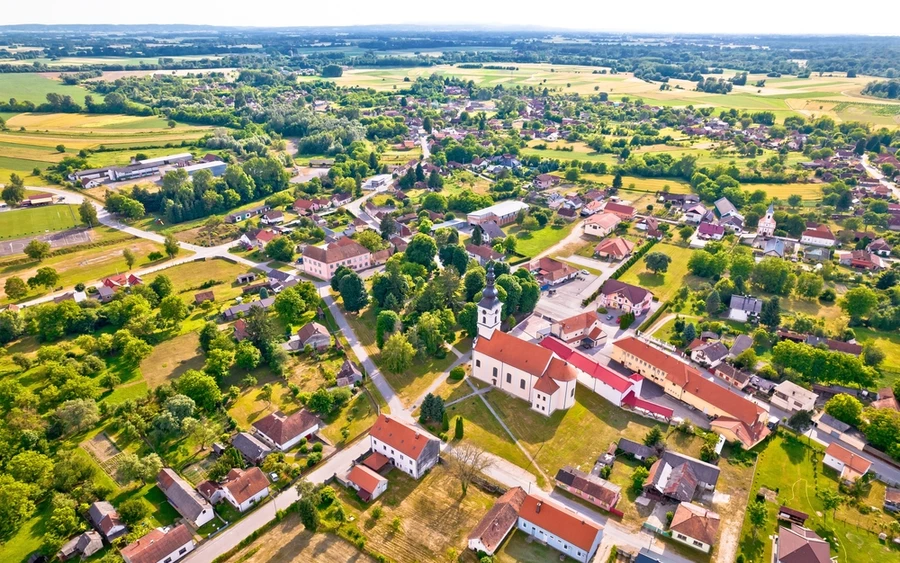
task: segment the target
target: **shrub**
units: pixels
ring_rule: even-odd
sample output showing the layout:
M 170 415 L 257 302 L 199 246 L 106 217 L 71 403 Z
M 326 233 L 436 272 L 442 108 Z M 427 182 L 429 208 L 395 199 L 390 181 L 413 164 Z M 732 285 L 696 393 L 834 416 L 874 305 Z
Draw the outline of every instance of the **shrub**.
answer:
M 312 447 L 312 451 L 315 452 L 322 452 L 323 448 L 323 444 L 319 442 L 316 442 Z
M 449 376 L 451 380 L 455 381 L 459 381 L 465 378 L 465 369 L 461 366 L 457 366 L 451 370 Z
M 162 253 L 158 251 L 153 251 L 155 252 L 151 252 L 148 256 L 149 261 L 156 261 L 160 260 L 164 257 L 163 253 Z

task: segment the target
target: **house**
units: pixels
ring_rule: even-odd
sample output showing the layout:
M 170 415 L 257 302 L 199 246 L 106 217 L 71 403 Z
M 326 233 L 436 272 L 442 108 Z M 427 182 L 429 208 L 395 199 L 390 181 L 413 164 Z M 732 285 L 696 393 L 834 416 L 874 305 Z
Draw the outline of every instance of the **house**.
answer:
M 662 231 L 659 227 L 659 222 L 656 218 L 650 217 L 646 217 L 642 223 L 638 225 L 638 228 L 644 227 L 648 239 L 662 240 L 664 235 Z
M 600 477 L 588 474 L 568 466 L 558 470 L 555 479 L 556 485 L 562 489 L 607 511 L 613 509 L 619 501 L 621 494 L 621 488 Z
M 481 228 L 483 242 L 490 243 L 498 239 L 504 239 L 506 235 L 495 221 L 485 221 L 476 228 Z
M 774 540 L 774 563 L 835 563 L 830 554 L 830 545 L 813 531 L 794 523 L 789 529 L 779 525 L 779 531 Z
M 871 242 L 866 246 L 865 250 L 881 257 L 889 257 L 893 247 L 882 238 L 878 238 Z
M 629 240 L 619 237 L 613 237 L 602 241 L 595 247 L 594 254 L 599 257 L 611 260 L 623 260 L 632 254 L 636 244 Z
M 126 288 L 142 284 L 143 282 L 141 278 L 135 274 L 119 274 L 103 279 L 102 285 L 110 289 L 115 290 L 122 288 Z
M 729 352 L 728 348 L 722 343 L 718 341 L 701 342 L 701 340 L 699 345 L 691 349 L 691 359 L 700 364 L 712 368 L 717 366 L 728 356 Z
M 765 237 L 769 237 L 773 236 L 777 226 L 777 224 L 774 218 L 774 204 L 770 204 L 764 217 L 760 218 L 757 225 L 757 235 Z
M 720 470 L 717 466 L 668 450 L 663 452 L 659 459 L 652 465 L 644 487 L 645 493 L 654 498 L 660 499 L 664 497 L 684 502 L 689 502 L 694 498 L 698 491 L 713 491 L 719 477 Z
M 662 386 L 666 394 L 684 402 L 710 417 L 714 417 L 710 427 L 730 441 L 739 441 L 747 449 L 752 448 L 769 434 L 767 411 L 758 405 L 706 379 L 699 371 L 678 359 L 635 337 L 631 336 L 614 342 L 611 357 L 615 361 Z
M 274 297 L 269 297 L 255 301 L 243 302 L 228 308 L 222 314 L 224 320 L 229 321 L 238 317 L 238 315 L 248 313 L 252 308 L 257 307 L 265 310 L 272 306 L 274 302 Z
M 253 423 L 255 433 L 262 441 L 278 450 L 283 452 L 288 450 L 305 438 L 309 437 L 323 427 L 318 417 L 304 408 L 290 415 L 286 416 L 279 412 L 273 413 Z
M 626 312 L 632 312 L 635 316 L 639 316 L 649 311 L 652 302 L 653 294 L 649 291 L 643 288 L 613 279 L 607 279 L 600 288 L 599 303 L 599 307 L 617 309 Z
M 394 467 L 416 479 L 420 478 L 426 472 L 437 463 L 440 451 L 440 441 L 436 438 L 424 431 L 406 424 L 385 414 L 380 414 L 369 433 L 371 450 L 387 457 Z
M 566 220 L 571 221 L 578 217 L 578 213 L 577 209 L 569 206 L 564 206 L 559 208 L 557 212 L 558 216 Z
M 529 263 L 528 268 L 535 276 L 540 286 L 551 286 L 560 284 L 570 280 L 578 275 L 578 270 L 562 262 L 547 257 L 543 257 Z
M 808 228 L 802 232 L 800 242 L 801 244 L 822 247 L 833 247 L 836 241 L 835 237 L 831 230 L 825 225 L 818 224 Z
M 194 295 L 194 301 L 196 305 L 202 305 L 205 301 L 214 302 L 215 300 L 214 291 L 204 291 L 198 293 Z
M 468 537 L 468 548 L 476 553 L 483 552 L 492 556 L 512 529 L 517 524 L 519 512 L 527 494 L 521 487 L 513 487 L 501 496 L 470 533 Z
M 849 252 L 840 253 L 839 262 L 843 265 L 855 268 L 859 268 L 874 271 L 885 269 L 888 265 L 880 256 L 866 250 L 853 250 Z
M 238 275 L 235 280 L 238 285 L 245 285 L 252 282 L 257 278 L 257 274 L 252 272 L 249 272 Z
M 719 217 L 722 218 L 739 214 L 736 208 L 727 198 L 724 197 L 714 202 L 714 206 Z
M 714 373 L 731 385 L 741 390 L 745 389 L 749 382 L 752 376 L 749 374 L 734 367 L 729 364 L 723 362 L 718 364 L 715 368 Z
M 121 520 L 117 511 L 112 504 L 106 501 L 97 501 L 90 505 L 88 512 L 88 519 L 93 527 L 109 542 L 125 534 L 126 530 L 126 526 Z
M 571 558 L 582 563 L 586 563 L 592 560 L 602 539 L 603 527 L 571 510 L 542 497 L 527 495 L 521 505 L 517 525 L 518 530 L 551 547 Z
M 720 518 L 718 514 L 695 504 L 688 502 L 681 502 L 676 509 L 669 529 L 672 539 L 708 554 L 716 540 L 720 522 Z
M 547 189 L 555 185 L 559 184 L 560 178 L 557 176 L 549 174 L 538 174 L 534 179 L 534 186 L 538 189 L 542 190 Z
M 856 356 L 859 356 L 863 350 L 861 345 L 851 342 L 840 341 L 828 338 L 817 337 L 817 336 L 811 334 L 806 336 L 804 342 L 811 346 L 819 346 L 823 344 L 830 350 L 844 353 Z
M 200 527 L 214 518 L 214 512 L 212 506 L 186 481 L 170 468 L 162 468 L 157 477 L 157 485 L 165 495 L 171 505 L 194 527 Z
M 346 358 L 341 367 L 336 375 L 336 384 L 338 387 L 342 387 L 354 385 L 361 383 L 363 379 L 363 375 L 355 363 Z
M 831 442 L 826 449 L 823 461 L 824 465 L 838 472 L 842 481 L 849 482 L 853 482 L 866 474 L 871 467 L 872 462 L 858 454 L 852 452 L 837 444 L 837 442 Z
M 892 388 L 888 387 L 878 390 L 875 401 L 872 402 L 870 406 L 877 409 L 888 409 L 900 411 L 900 406 L 895 396 Z
M 744 218 L 739 214 L 735 214 L 719 219 L 718 225 L 729 231 L 740 235 L 743 231 L 744 225 Z
M 272 210 L 265 213 L 260 219 L 260 223 L 268 225 L 272 225 L 279 224 L 284 222 L 284 213 L 279 210 Z
M 407 249 L 408 244 L 404 239 L 398 236 L 393 236 L 390 240 L 391 245 L 394 247 L 395 252 L 403 252 Z
M 643 461 L 651 457 L 655 457 L 658 453 L 655 449 L 633 441 L 624 438 L 620 438 L 617 444 L 617 449 L 639 461 Z
M 240 342 L 248 338 L 247 327 L 246 322 L 242 319 L 237 319 L 233 326 L 233 336 L 236 341 Z
M 81 559 L 86 559 L 103 548 L 103 540 L 101 536 L 98 532 L 91 530 L 78 535 L 72 538 L 62 546 L 57 554 L 58 560 L 63 561 L 71 559 L 76 556 L 80 556 Z
M 500 331 L 500 314 L 503 303 L 499 300 L 494 283 L 493 268 L 489 268 L 483 296 L 478 305 L 478 333 L 472 353 L 472 376 L 529 403 L 532 409 L 547 416 L 560 409 L 568 409 L 574 404 L 577 370 L 572 365 L 556 356 L 551 350 L 534 343 L 519 339 Z
M 819 247 L 808 247 L 804 249 L 803 258 L 808 261 L 823 262 L 827 261 L 831 259 L 831 251 L 829 248 Z M 783 257 L 783 253 L 780 257 Z
M 222 486 L 225 499 L 241 513 L 246 512 L 269 494 L 269 481 L 259 467 L 252 467 L 246 470 L 234 468 L 229 471 Z
M 353 467 L 346 478 L 351 487 L 355 489 L 361 499 L 365 502 L 369 502 L 378 498 L 381 494 L 385 492 L 388 486 L 388 480 L 365 465 L 361 464 Z
M 500 261 L 504 259 L 504 255 L 498 252 L 494 251 L 491 247 L 483 245 L 465 244 L 466 252 L 470 259 L 477 261 L 479 265 L 483 266 L 493 261 Z
M 294 212 L 303 215 L 308 215 L 320 210 L 323 206 L 317 201 L 300 198 L 294 201 L 292 208 Z
M 311 346 L 316 351 L 321 352 L 327 349 L 331 344 L 331 337 L 327 329 L 322 325 L 316 322 L 309 322 L 298 330 L 296 335 L 292 336 L 290 340 L 282 345 L 285 350 L 291 352 L 303 351 L 307 346 Z
M 740 334 L 735 337 L 729 350 L 728 358 L 734 358 L 753 346 L 753 341 L 751 337 L 745 334 Z
M 761 299 L 754 298 L 748 296 L 732 295 L 729 306 L 729 311 L 728 318 L 740 322 L 746 322 L 751 318 L 758 318 L 762 308 L 763 303 Z
M 96 298 L 102 303 L 107 303 L 113 299 L 116 294 L 115 290 L 108 287 L 104 285 L 100 285 L 97 289 Z
M 813 419 L 818 432 L 837 438 L 841 438 L 843 434 L 847 432 L 851 429 L 850 425 L 839 420 L 824 412 L 822 412 Z
M 245 233 L 240 237 L 239 242 L 245 249 L 250 249 L 263 250 L 268 243 L 275 239 L 278 235 L 277 233 L 271 230 L 252 230 Z
M 595 200 L 588 200 L 588 202 L 582 207 L 581 212 L 581 216 L 592 216 L 599 213 L 603 211 L 604 205 L 603 201 Z
M 606 336 L 601 327 L 600 317 L 593 311 L 589 311 L 555 322 L 551 326 L 551 334 L 566 343 L 578 342 L 590 348 L 594 347 L 597 343 L 605 340 Z
M 251 434 L 246 432 L 240 432 L 232 438 L 231 443 L 234 448 L 250 463 L 256 465 L 260 464 L 265 458 L 272 451 L 270 447 Z
M 528 209 L 528 205 L 520 201 L 514 200 L 504 200 L 494 205 L 472 212 L 467 215 L 467 220 L 469 224 L 475 226 L 487 222 L 493 222 L 500 226 L 504 226 L 514 222 L 519 213 Z
M 786 380 L 775 386 L 773 395 L 770 400 L 773 405 L 792 414 L 800 410 L 811 411 L 815 410 L 815 403 L 818 398 L 818 395 L 791 382 Z
M 22 206 L 39 206 L 53 204 L 53 194 L 40 192 L 31 195 L 22 200 L 20 204 Z
M 360 271 L 371 267 L 371 255 L 370 251 L 352 239 L 344 237 L 328 244 L 325 248 L 309 245 L 303 250 L 303 272 L 318 279 L 329 281 L 339 266 L 346 266 L 355 271 Z
M 698 237 L 705 240 L 720 240 L 724 237 L 725 229 L 723 226 L 706 222 L 702 222 L 697 229 Z
M 698 224 L 703 220 L 711 221 L 713 217 L 712 213 L 705 207 L 699 203 L 695 203 L 686 208 L 683 215 L 684 222 Z
M 224 221 L 227 223 L 236 223 L 264 213 L 270 210 L 272 208 L 268 204 L 251 209 L 237 212 L 227 215 Z
M 604 207 L 604 212 L 616 215 L 619 219 L 624 221 L 633 219 L 636 215 L 636 211 L 634 207 L 610 201 Z
M 193 550 L 196 544 L 193 539 L 193 535 L 185 524 L 181 524 L 172 528 L 157 528 L 130 544 L 121 549 L 120 554 L 126 563 L 174 563 Z
M 885 510 L 895 513 L 900 512 L 900 489 L 892 487 L 887 487 L 883 504 Z

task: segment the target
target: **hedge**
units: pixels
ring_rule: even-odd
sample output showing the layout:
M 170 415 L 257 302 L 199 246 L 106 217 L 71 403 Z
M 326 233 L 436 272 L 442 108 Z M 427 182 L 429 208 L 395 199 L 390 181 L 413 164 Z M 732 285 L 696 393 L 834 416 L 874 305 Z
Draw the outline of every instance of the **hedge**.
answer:
M 656 239 L 649 239 L 646 243 L 637 250 L 628 260 L 623 263 L 611 274 L 610 279 L 617 279 L 627 271 L 634 263 L 645 255 L 649 250 L 654 245 L 658 242 Z M 586 307 L 599 296 L 602 286 L 591 295 L 582 301 L 582 307 Z
M 670 303 L 668 302 L 663 303 L 660 307 L 639 326 L 637 330 L 642 333 L 651 327 L 653 323 L 655 323 L 668 308 Z

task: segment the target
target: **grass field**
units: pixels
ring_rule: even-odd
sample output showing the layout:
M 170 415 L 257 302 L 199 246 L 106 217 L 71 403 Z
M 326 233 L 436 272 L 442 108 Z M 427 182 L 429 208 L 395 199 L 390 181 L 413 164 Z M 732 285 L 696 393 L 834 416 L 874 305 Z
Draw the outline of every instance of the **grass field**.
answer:
M 155 346 L 152 352 L 141 364 L 141 372 L 149 388 L 156 388 L 175 379 L 189 369 L 202 369 L 205 360 L 199 348 L 199 335 L 195 332 L 190 332 L 165 341 Z
M 894 519 L 881 510 L 885 488 L 883 484 L 876 481 L 860 501 L 861 505 L 877 508 L 869 514 L 863 514 L 851 505 L 843 504 L 834 515 L 825 512 L 817 491 L 838 489 L 836 473 L 822 465 L 823 446 L 814 445 L 815 454 L 799 441 L 777 436 L 768 442 L 760 454 L 751 490 L 754 495 L 761 486 L 778 492 L 778 503 L 766 502 L 770 516 L 755 540 L 748 520 L 744 522 L 740 547 L 748 561 L 770 561 L 772 544 L 767 537 L 777 531 L 776 514 L 781 503 L 811 515 L 805 525 L 832 543 L 832 553 L 842 562 L 896 561 L 900 550 L 878 541 L 877 533 Z
M 517 237 L 517 243 L 516 252 L 529 257 L 533 257 L 545 250 L 555 245 L 571 233 L 579 221 L 566 222 L 562 227 L 555 227 L 549 224 L 543 228 L 537 231 L 526 231 L 515 225 L 507 229 L 506 234 Z
M 878 348 L 884 352 L 886 356 L 884 361 L 879 368 L 882 376 L 876 384 L 878 388 L 892 386 L 900 377 L 900 335 L 893 333 L 889 333 L 876 331 L 855 326 L 854 330 L 856 334 L 857 341 L 861 343 L 873 342 Z
M 6 101 L 12 98 L 21 101 L 29 101 L 39 104 L 46 102 L 46 94 L 53 93 L 71 96 L 75 102 L 83 105 L 85 96 L 89 94 L 88 90 L 80 86 L 65 85 L 61 81 L 34 73 L 7 73 L 0 82 L 0 99 Z
M 624 282 L 640 286 L 651 291 L 659 301 L 664 302 L 672 298 L 682 285 L 693 277 L 688 274 L 687 263 L 692 253 L 691 249 L 663 243 L 655 244 L 649 252 L 660 252 L 673 258 L 666 273 L 655 274 L 647 270 L 643 260 L 637 260 L 619 279 Z
M 77 205 L 51 205 L 47 206 L 12 210 L 0 213 L 0 239 L 11 239 L 64 230 L 77 226 L 80 222 Z

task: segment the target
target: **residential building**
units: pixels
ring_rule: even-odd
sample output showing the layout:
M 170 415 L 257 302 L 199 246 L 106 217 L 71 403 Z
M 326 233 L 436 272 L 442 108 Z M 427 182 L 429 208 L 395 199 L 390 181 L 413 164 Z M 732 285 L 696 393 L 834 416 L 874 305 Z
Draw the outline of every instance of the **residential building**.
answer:
M 607 335 L 603 332 L 599 316 L 592 310 L 553 323 L 551 326 L 551 334 L 554 336 L 567 343 L 577 342 L 588 347 L 594 347 L 596 344 L 605 340 Z
M 739 213 L 722 218 L 718 221 L 718 225 L 729 231 L 740 235 L 743 231 L 744 225 L 744 218 Z
M 287 416 L 280 412 L 273 413 L 253 423 L 255 433 L 263 442 L 282 452 L 288 450 L 297 444 L 304 438 L 308 438 L 324 426 L 318 417 L 304 408 L 292 414 Z
M 107 541 L 111 541 L 125 534 L 127 530 L 126 526 L 121 520 L 117 511 L 112 504 L 106 501 L 97 501 L 90 505 L 88 512 L 88 518 L 91 524 Z
M 228 215 L 224 218 L 226 223 L 235 223 L 252 218 L 252 217 L 263 214 L 271 209 L 271 206 L 266 205 L 261 206 L 246 210 L 240 211 Z
M 251 230 L 241 235 L 239 242 L 245 249 L 250 249 L 263 250 L 267 244 L 276 238 L 278 234 L 271 230 Z
M 769 434 L 767 411 L 758 405 L 706 379 L 697 370 L 680 360 L 635 337 L 627 337 L 614 342 L 611 356 L 613 360 L 661 385 L 667 394 L 688 404 L 714 419 L 711 424 L 713 430 L 720 433 L 729 441 L 740 441 L 746 449 L 752 448 Z
M 635 243 L 627 239 L 620 237 L 613 237 L 602 241 L 594 248 L 594 254 L 600 258 L 612 260 L 623 260 L 631 255 L 635 247 Z
M 121 549 L 120 554 L 126 563 L 173 563 L 179 560 L 192 551 L 196 545 L 190 530 L 184 523 L 171 528 L 157 528 L 130 544 Z
M 884 509 L 890 512 L 895 513 L 900 512 L 900 489 L 892 487 L 887 487 L 886 490 L 883 505 Z
M 416 479 L 420 478 L 428 470 L 437 463 L 440 451 L 440 441 L 436 438 L 424 431 L 406 424 L 385 414 L 381 414 L 372 427 L 369 434 L 372 452 L 380 453 L 388 458 L 394 467 Z
M 482 241 L 489 244 L 498 239 L 504 239 L 506 235 L 495 221 L 486 221 L 479 224 L 478 228 L 480 228 L 482 232 Z
M 646 289 L 613 279 L 607 279 L 601 287 L 598 304 L 602 307 L 629 312 L 639 316 L 649 311 L 652 302 L 653 294 Z
M 694 342 L 699 344 L 695 347 L 692 344 L 691 351 L 691 359 L 700 364 L 710 368 L 714 368 L 720 364 L 729 354 L 728 348 L 722 343 L 718 341 L 711 341 L 705 342 L 698 340 Z
M 350 471 L 347 477 L 347 481 L 357 492 L 360 498 L 365 502 L 369 502 L 376 499 L 387 490 L 388 484 L 388 480 L 362 463 L 354 466 Z
M 617 444 L 617 450 L 619 450 L 639 461 L 645 460 L 651 457 L 655 457 L 658 453 L 656 449 L 649 447 L 637 442 L 623 438 L 620 438 Z
M 720 218 L 724 218 L 729 216 L 738 215 L 739 214 L 736 208 L 727 198 L 723 197 L 713 203 Z
M 839 262 L 843 265 L 851 267 L 873 271 L 881 270 L 888 267 L 888 263 L 876 254 L 866 250 L 852 250 L 852 251 L 840 253 Z
M 699 224 L 702 220 L 710 221 L 714 218 L 712 213 L 704 206 L 698 203 L 694 203 L 685 209 L 683 216 L 684 222 L 695 224 Z
M 835 236 L 827 226 L 819 224 L 808 228 L 802 232 L 800 242 L 801 244 L 822 247 L 833 247 L 836 242 Z
M 749 336 L 745 334 L 739 334 L 734 339 L 729 350 L 728 357 L 735 358 L 745 351 L 753 347 L 753 339 Z
M 786 250 L 786 248 L 784 240 L 777 238 L 771 238 L 764 241 L 761 246 L 763 257 L 771 257 L 784 258 Z
M 771 398 L 771 404 L 790 413 L 794 413 L 801 410 L 812 411 L 815 409 L 815 403 L 818 398 L 818 395 L 791 382 L 786 380 L 775 386 L 773 394 Z
M 700 239 L 707 240 L 713 240 L 717 241 L 723 239 L 725 232 L 725 228 L 720 225 L 707 222 L 702 222 L 697 229 L 697 234 Z
M 499 226 L 503 226 L 514 222 L 520 211 L 528 210 L 528 205 L 520 201 L 514 200 L 506 200 L 483 209 L 472 212 L 467 215 L 467 220 L 470 225 L 480 225 L 486 222 L 494 222 Z
M 607 511 L 614 509 L 621 496 L 621 487 L 599 477 L 585 473 L 568 466 L 558 470 L 555 479 L 556 485 L 566 491 Z
M 296 335 L 292 335 L 288 341 L 281 345 L 286 351 L 293 352 L 303 351 L 306 346 L 310 346 L 315 350 L 319 352 L 326 350 L 331 344 L 331 337 L 329 332 L 324 326 L 317 322 L 309 322 L 298 330 Z
M 261 224 L 272 225 L 279 224 L 284 222 L 284 213 L 279 210 L 270 210 L 263 215 L 260 220 Z
M 157 485 L 165 495 L 169 502 L 176 510 L 184 518 L 194 527 L 200 527 L 214 518 L 213 507 L 186 481 L 170 468 L 162 468 L 157 477 Z
M 252 467 L 246 470 L 234 468 L 229 471 L 222 485 L 223 497 L 241 513 L 245 512 L 269 495 L 269 481 L 263 472 L 257 467 Z
M 66 561 L 79 555 L 82 560 L 88 558 L 103 548 L 103 540 L 101 536 L 98 532 L 92 530 L 80 534 L 72 538 L 61 547 L 57 554 L 57 558 L 61 561 Z
M 770 237 L 774 235 L 777 224 L 774 218 L 774 204 L 770 204 L 764 217 L 760 218 L 757 227 L 757 235 L 765 237 Z
M 468 537 L 468 548 L 475 552 L 483 552 L 492 556 L 512 529 L 517 523 L 519 516 L 519 512 L 527 494 L 521 487 L 513 487 L 502 495 L 474 528 Z
M 850 425 L 839 420 L 824 412 L 823 412 L 813 418 L 815 426 L 819 433 L 831 436 L 840 439 L 844 433 L 848 432 L 851 428 Z
M 685 502 L 691 502 L 699 491 L 713 491 L 719 477 L 720 470 L 717 466 L 678 453 L 667 449 L 652 466 L 644 486 L 645 493 L 658 499 L 663 497 Z
M 222 316 L 225 321 L 235 320 L 239 315 L 248 313 L 252 308 L 257 307 L 266 310 L 273 305 L 275 298 L 273 297 L 268 297 L 268 298 L 240 303 L 229 308 L 222 312 Z
M 105 278 L 101 284 L 113 290 L 135 286 L 143 283 L 142 278 L 135 274 L 119 274 Z
M 586 563 L 592 560 L 602 539 L 603 527 L 579 514 L 552 501 L 532 495 L 527 495 L 522 503 L 517 524 L 518 530 L 553 548 L 567 556 L 581 563 Z
M 718 514 L 695 504 L 687 502 L 681 502 L 676 509 L 669 529 L 674 540 L 708 554 L 716 540 L 720 522 L 720 518 Z
M 210 290 L 211 291 L 205 291 L 199 292 L 194 295 L 194 301 L 196 305 L 201 305 L 205 302 L 209 301 L 214 302 L 215 300 L 214 292 Z
M 779 526 L 779 531 L 774 540 L 774 563 L 835 563 L 830 554 L 830 545 L 813 531 L 797 524 L 793 524 L 790 528 Z
M 348 359 L 345 359 L 340 369 L 336 375 L 336 384 L 338 387 L 342 387 L 354 385 L 361 383 L 363 379 L 363 375 L 359 368 L 355 363 Z
M 888 409 L 900 411 L 900 404 L 897 400 L 891 387 L 886 387 L 878 390 L 875 401 L 872 402 L 870 406 L 877 409 Z
M 478 264 L 483 266 L 493 261 L 501 261 L 505 258 L 503 254 L 495 251 L 489 246 L 483 245 L 466 244 L 465 248 L 469 259 L 476 260 Z
M 538 189 L 542 190 L 547 189 L 559 183 L 561 179 L 557 176 L 549 174 L 538 174 L 534 179 L 534 186 Z
M 241 453 L 242 457 L 249 463 L 256 465 L 260 464 L 272 450 L 269 446 L 251 434 L 246 432 L 240 432 L 231 439 L 232 446 Z
M 882 238 L 878 238 L 869 243 L 866 247 L 866 251 L 881 257 L 889 257 L 893 247 Z
M 740 322 L 746 322 L 752 318 L 758 318 L 762 308 L 763 303 L 761 299 L 754 298 L 748 296 L 732 295 L 729 306 L 729 311 L 728 318 Z
M 547 287 L 560 284 L 575 278 L 578 274 L 578 270 L 562 262 L 547 257 L 543 257 L 531 262 L 528 267 L 542 287 Z
M 370 251 L 352 239 L 345 237 L 328 244 L 325 248 L 309 245 L 303 250 L 303 272 L 309 275 L 326 281 L 330 281 L 337 268 L 343 265 L 355 271 L 360 271 L 371 267 L 371 255 Z
M 837 442 L 831 442 L 826 449 L 823 461 L 824 465 L 838 472 L 842 481 L 849 482 L 854 482 L 868 472 L 873 462 L 837 444 Z
M 751 375 L 732 366 L 726 363 L 719 363 L 716 367 L 714 373 L 731 385 L 741 390 L 745 389 L 750 381 Z
M 631 206 L 609 201 L 604 207 L 604 212 L 616 215 L 621 220 L 630 220 L 634 218 L 636 214 L 635 208 Z

